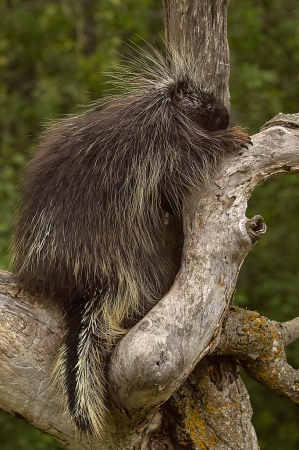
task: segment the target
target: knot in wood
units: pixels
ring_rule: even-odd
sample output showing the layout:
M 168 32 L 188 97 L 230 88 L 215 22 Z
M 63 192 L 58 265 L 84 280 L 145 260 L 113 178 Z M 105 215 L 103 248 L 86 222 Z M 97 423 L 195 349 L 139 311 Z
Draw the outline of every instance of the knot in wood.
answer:
M 262 221 L 265 221 L 263 217 L 259 215 L 256 215 L 252 218 L 247 220 L 246 225 L 246 229 L 249 237 L 250 237 L 252 244 L 255 244 L 261 236 L 263 234 L 266 232 L 266 224 Z

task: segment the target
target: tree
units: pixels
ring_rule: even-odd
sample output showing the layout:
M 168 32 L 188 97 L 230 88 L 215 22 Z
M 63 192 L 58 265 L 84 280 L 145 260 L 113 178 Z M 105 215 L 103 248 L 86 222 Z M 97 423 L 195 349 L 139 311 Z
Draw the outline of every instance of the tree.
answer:
M 297 383 L 298 372 L 286 365 L 283 347 L 298 337 L 298 319 L 282 325 L 269 322 L 255 313 L 232 309 L 228 315 L 221 335 L 221 324 L 231 301 L 240 266 L 257 239 L 265 230 L 261 216 L 247 221 L 245 214 L 247 201 L 254 187 L 271 176 L 281 173 L 298 173 L 296 117 L 278 117 L 253 139 L 254 148 L 227 158 L 209 187 L 185 206 L 185 239 L 182 268 L 170 293 L 119 343 L 113 355 L 109 375 L 113 405 L 108 422 L 107 433 L 102 442 L 94 443 L 94 448 L 164 448 L 212 448 L 258 448 L 256 438 L 250 422 L 251 412 L 248 396 L 236 369 L 236 356 L 251 376 L 298 403 Z M 1 406 L 64 442 L 74 448 L 81 448 L 89 444 L 80 444 L 71 424 L 57 410 L 61 400 L 58 395 L 50 401 L 48 373 L 61 335 L 60 314 L 44 299 L 36 300 L 20 290 L 10 275 L 3 273 L 1 277 L 3 298 L 3 354 L 2 379 L 7 387 L 13 382 L 15 391 L 3 392 Z M 177 37 L 177 51 L 194 51 L 195 55 L 203 52 L 208 56 L 201 61 L 203 75 L 215 73 L 215 78 L 206 77 L 206 83 L 228 104 L 228 59 L 225 22 L 227 2 L 205 2 L 195 5 L 185 3 L 182 11 L 178 5 L 165 2 L 168 35 Z M 213 353 L 203 359 L 178 391 L 179 386 L 203 356 Z M 171 399 L 158 410 L 157 406 L 175 392 Z M 36 386 L 32 386 L 32 379 L 37 380 Z

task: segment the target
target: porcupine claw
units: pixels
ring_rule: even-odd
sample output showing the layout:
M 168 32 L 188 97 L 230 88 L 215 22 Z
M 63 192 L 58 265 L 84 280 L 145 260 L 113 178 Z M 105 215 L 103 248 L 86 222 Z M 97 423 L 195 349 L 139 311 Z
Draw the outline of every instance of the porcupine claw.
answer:
M 248 145 L 253 145 L 253 143 L 250 137 L 248 135 L 248 139 L 246 143 L 240 143 L 240 147 L 243 148 L 244 148 L 248 149 Z

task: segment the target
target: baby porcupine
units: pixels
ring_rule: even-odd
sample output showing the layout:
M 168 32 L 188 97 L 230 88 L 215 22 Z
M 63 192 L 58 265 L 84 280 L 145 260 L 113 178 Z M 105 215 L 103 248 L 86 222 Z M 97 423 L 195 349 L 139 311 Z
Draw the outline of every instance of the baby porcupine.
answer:
M 124 95 L 114 97 L 103 110 L 96 108 L 82 115 L 63 120 L 43 135 L 37 152 L 27 169 L 14 239 L 14 267 L 24 288 L 54 299 L 62 306 L 65 316 L 66 331 L 55 367 L 63 384 L 69 411 L 78 428 L 100 436 L 105 420 L 105 368 L 113 345 L 123 334 L 127 325 L 141 318 L 169 289 L 169 264 L 165 255 L 161 235 L 161 213 L 162 205 L 179 215 L 183 200 L 190 190 L 196 190 L 208 179 L 224 152 L 236 150 L 250 142 L 247 134 L 239 128 L 228 129 L 229 114 L 223 103 L 210 92 L 198 84 L 195 64 L 188 64 L 177 57 L 170 68 L 161 55 L 154 50 L 155 55 L 144 55 L 143 74 L 136 77 L 128 75 L 127 80 L 132 90 Z

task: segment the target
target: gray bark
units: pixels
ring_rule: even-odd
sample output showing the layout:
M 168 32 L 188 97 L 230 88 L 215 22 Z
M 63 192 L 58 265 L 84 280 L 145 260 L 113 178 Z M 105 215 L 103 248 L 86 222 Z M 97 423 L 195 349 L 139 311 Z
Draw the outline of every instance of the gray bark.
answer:
M 204 0 L 198 1 L 162 0 L 164 8 L 166 43 L 170 43 L 178 53 L 183 56 L 192 54 L 194 59 L 198 62 L 198 67 L 201 68 L 198 81 L 205 87 L 211 88 L 218 98 L 222 99 L 225 105 L 229 108 L 229 74 L 230 70 L 229 63 L 229 51 L 227 39 L 227 14 L 228 0 Z

